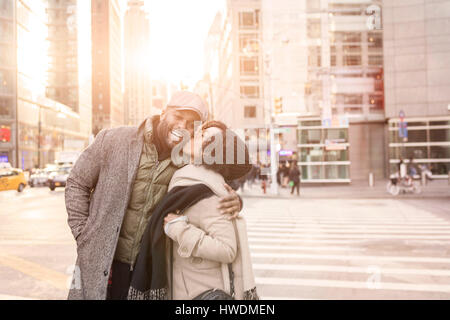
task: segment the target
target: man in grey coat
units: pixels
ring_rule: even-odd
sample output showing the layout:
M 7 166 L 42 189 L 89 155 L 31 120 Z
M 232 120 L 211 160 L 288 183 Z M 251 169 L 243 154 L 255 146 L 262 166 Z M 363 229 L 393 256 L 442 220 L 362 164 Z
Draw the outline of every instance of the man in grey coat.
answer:
M 82 153 L 73 168 L 67 181 L 65 196 L 66 207 L 68 214 L 68 223 L 77 244 L 77 260 L 68 299 L 126 299 L 129 282 L 145 228 L 156 205 L 165 195 L 173 173 L 179 168 L 171 160 L 171 149 L 182 141 L 180 130 L 188 130 L 193 135 L 194 121 L 206 121 L 208 112 L 205 103 L 198 95 L 185 91 L 181 91 L 174 94 L 162 115 L 147 119 L 138 127 L 124 127 L 102 130 L 91 145 Z M 220 206 L 223 213 L 236 217 L 242 207 L 241 198 L 229 188 L 230 195 L 223 198 Z

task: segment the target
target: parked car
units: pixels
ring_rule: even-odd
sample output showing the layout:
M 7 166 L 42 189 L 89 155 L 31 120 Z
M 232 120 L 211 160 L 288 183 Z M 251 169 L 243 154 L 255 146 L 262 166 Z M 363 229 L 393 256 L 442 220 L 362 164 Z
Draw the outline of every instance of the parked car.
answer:
M 13 190 L 17 190 L 18 192 L 22 192 L 26 186 L 27 182 L 24 174 L 22 170 L 20 169 L 16 169 L 13 168 L 9 169 L 1 169 L 0 172 L 0 191 Z
M 66 182 L 68 178 L 71 168 L 72 167 L 61 167 L 56 171 L 50 173 L 48 180 L 48 185 L 51 191 L 53 191 L 58 187 L 64 187 L 66 186 Z
M 12 169 L 12 167 L 10 163 L 8 162 L 0 162 L 0 170 L 7 169 Z
M 41 169 L 37 169 L 30 177 L 28 181 L 28 185 L 29 183 L 30 187 L 41 186 L 48 186 L 48 183 L 49 175 L 51 171 Z

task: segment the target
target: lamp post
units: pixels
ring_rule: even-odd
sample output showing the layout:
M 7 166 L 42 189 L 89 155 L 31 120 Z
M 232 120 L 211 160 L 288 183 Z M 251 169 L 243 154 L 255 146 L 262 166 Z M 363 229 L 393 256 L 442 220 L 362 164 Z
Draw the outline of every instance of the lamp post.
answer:
M 38 148 L 38 168 L 41 168 L 41 134 L 42 130 L 41 113 L 41 107 L 42 106 L 38 105 L 38 144 L 37 150 Z

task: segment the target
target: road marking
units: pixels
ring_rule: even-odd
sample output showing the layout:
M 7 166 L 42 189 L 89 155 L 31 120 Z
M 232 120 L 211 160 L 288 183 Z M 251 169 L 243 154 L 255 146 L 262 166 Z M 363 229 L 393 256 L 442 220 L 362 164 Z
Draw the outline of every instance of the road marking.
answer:
M 277 271 L 300 271 L 323 272 L 357 273 L 361 273 L 368 274 L 368 268 L 360 267 L 335 266 L 333 265 L 301 265 L 297 264 L 293 265 L 279 264 L 253 264 L 253 269 L 255 270 L 268 271 L 266 270 Z M 420 269 L 398 268 L 388 268 L 380 267 L 380 273 L 383 274 L 417 275 L 434 276 L 450 276 L 450 270 L 428 269 Z
M 450 263 L 450 258 L 419 257 L 415 256 L 411 257 L 401 256 L 375 256 L 353 255 L 334 255 L 312 254 L 283 253 L 258 253 L 252 252 L 251 255 L 254 258 L 268 258 L 291 259 L 302 259 L 325 260 L 336 260 L 353 261 L 357 260 L 361 261 L 374 260 L 380 262 L 380 261 L 389 262 L 412 262 L 435 263 Z
M 51 245 L 73 245 L 75 246 L 76 244 L 75 240 L 67 241 L 56 241 L 36 240 L 0 240 L 0 245 Z
M 324 238 L 347 239 L 424 239 L 435 240 L 450 239 L 450 234 L 449 236 L 443 235 L 432 235 L 428 236 L 422 235 L 417 236 L 415 235 L 375 235 L 377 234 L 371 235 L 344 235 L 328 233 L 329 234 L 315 234 L 305 233 L 300 235 L 296 234 L 288 234 L 284 233 L 282 234 L 278 233 L 260 232 L 251 232 L 247 232 L 249 237 L 268 237 L 281 238 L 288 237 L 297 239 L 312 238 Z
M 6 295 L 0 294 L 0 300 L 37 300 L 39 299 L 24 297 L 10 295 Z
M 257 245 L 251 244 L 249 249 L 260 250 L 292 250 L 315 251 L 342 251 L 357 250 L 357 248 L 346 246 L 311 246 L 307 247 L 299 245 L 292 246 L 286 245 Z M 364 249 L 366 248 L 362 248 L 360 249 Z
M 382 282 L 378 283 L 380 289 L 371 289 L 368 287 L 368 283 L 364 282 L 356 281 L 330 280 L 317 279 L 287 278 L 261 278 L 259 277 L 255 279 L 257 285 L 269 285 L 292 286 L 322 287 L 343 288 L 353 289 L 380 290 L 414 291 L 429 292 L 439 292 L 450 293 L 450 285 L 430 284 L 420 284 L 400 283 Z
M 361 228 L 341 229 L 312 228 L 305 228 L 293 227 L 289 229 L 272 227 L 249 227 L 248 230 L 251 231 L 279 231 L 285 234 L 309 232 L 326 233 L 347 233 L 352 234 L 365 233 L 373 233 L 377 234 L 381 233 L 396 234 L 429 234 L 450 235 L 450 231 L 428 230 L 393 230 Z
M 304 239 L 294 238 L 289 239 L 277 238 L 253 237 L 249 237 L 249 243 L 275 243 L 280 244 L 289 243 L 293 243 L 301 245 L 302 243 L 327 244 L 351 244 L 362 245 L 369 241 L 371 243 L 376 240 L 361 239 L 357 240 L 356 239 L 352 240 L 330 239 L 318 239 L 306 238 Z M 450 245 L 450 240 L 425 239 L 414 239 L 405 241 L 411 241 L 420 242 L 420 244 Z
M 379 228 L 388 229 L 393 229 L 428 230 L 438 230 L 436 229 L 450 230 L 450 226 L 438 225 L 425 225 L 419 224 L 415 225 L 401 224 L 396 225 L 392 224 L 344 224 L 350 228 L 361 229 L 365 228 L 370 229 L 375 229 Z M 311 223 L 295 223 L 289 222 L 283 223 L 247 222 L 247 227 L 267 227 L 282 228 L 286 229 L 291 228 L 296 229 L 302 227 L 306 228 L 313 227 L 317 228 L 318 227 L 326 229 L 342 229 L 342 223 L 338 224 L 334 223 L 333 224 Z
M 21 272 L 38 280 L 43 281 L 49 284 L 58 289 L 64 290 L 68 290 L 67 285 L 68 280 L 69 276 L 65 274 L 56 271 L 42 266 L 36 263 L 28 261 L 18 257 L 10 255 L 0 253 L 0 264 L 13 269 Z
M 243 217 L 249 221 L 286 222 L 315 222 L 319 221 L 328 222 L 342 222 L 346 223 L 365 222 L 378 222 L 387 224 L 396 223 L 415 223 L 432 224 L 443 223 L 448 225 L 450 222 L 446 220 L 439 218 L 434 218 L 418 219 L 407 217 L 409 218 L 383 218 L 379 217 L 375 218 L 361 217 L 356 217 L 354 218 L 346 216 L 342 217 L 326 216 L 310 217 L 294 216 L 290 217 L 286 216 L 263 216 L 265 215 L 252 216 L 246 215 L 244 212 Z

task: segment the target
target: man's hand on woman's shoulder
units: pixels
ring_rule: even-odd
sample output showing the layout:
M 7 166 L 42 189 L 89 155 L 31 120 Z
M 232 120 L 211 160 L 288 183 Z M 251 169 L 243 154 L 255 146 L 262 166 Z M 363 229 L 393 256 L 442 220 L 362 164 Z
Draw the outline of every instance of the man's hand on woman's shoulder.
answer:
M 221 199 L 218 208 L 222 214 L 228 214 L 230 215 L 229 220 L 236 219 L 239 215 L 239 214 L 242 209 L 242 200 L 235 190 L 232 189 L 228 184 L 224 184 L 224 185 L 227 190 L 229 194 Z

